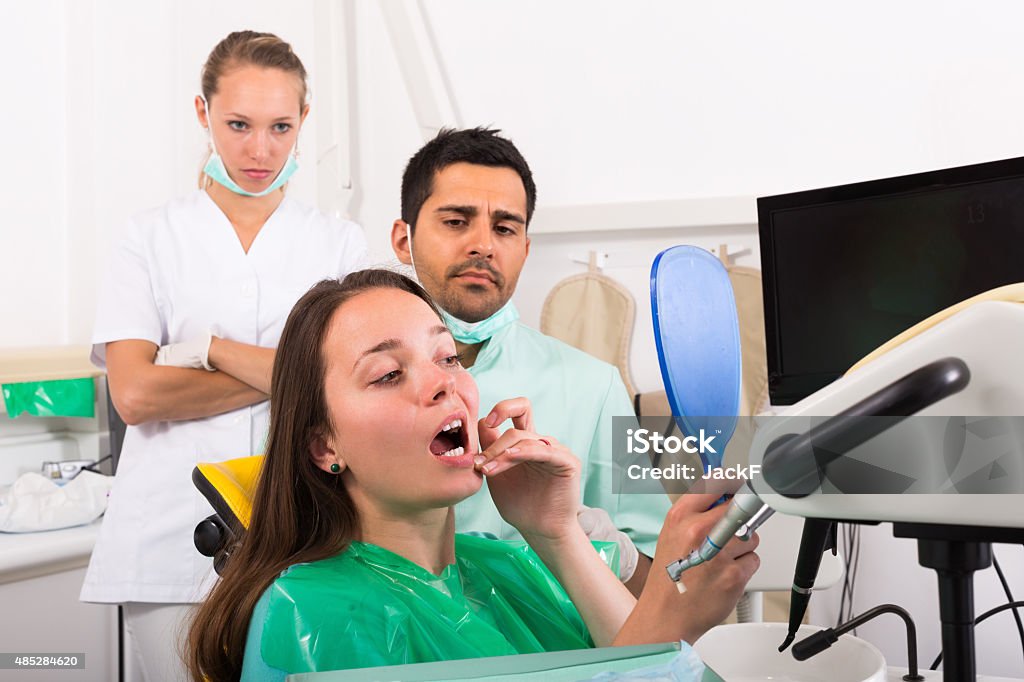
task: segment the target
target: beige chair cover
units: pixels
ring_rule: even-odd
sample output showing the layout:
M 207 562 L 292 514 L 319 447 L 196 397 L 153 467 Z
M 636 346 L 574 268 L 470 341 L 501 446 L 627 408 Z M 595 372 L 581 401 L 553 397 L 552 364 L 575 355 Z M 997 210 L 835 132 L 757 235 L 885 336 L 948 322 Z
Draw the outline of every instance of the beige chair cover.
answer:
M 596 254 L 591 252 L 588 272 L 570 277 L 555 285 L 543 304 L 540 323 L 541 331 L 617 367 L 630 396 L 635 396 L 635 386 L 629 368 L 629 357 L 635 314 L 635 303 L 630 293 L 621 284 L 601 273 L 596 266 Z

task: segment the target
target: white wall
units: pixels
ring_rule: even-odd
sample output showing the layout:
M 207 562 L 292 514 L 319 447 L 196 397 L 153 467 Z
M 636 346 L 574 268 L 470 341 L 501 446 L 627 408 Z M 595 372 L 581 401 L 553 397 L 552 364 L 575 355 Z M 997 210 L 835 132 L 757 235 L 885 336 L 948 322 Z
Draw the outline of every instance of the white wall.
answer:
M 641 390 L 658 386 L 646 298 L 647 268 L 656 251 L 679 242 L 747 248 L 740 263 L 758 265 L 754 203 L 755 196 L 1024 155 L 1024 88 L 1017 87 L 1024 46 L 1018 35 L 1024 7 L 1014 0 L 867 2 L 844 6 L 805 0 L 783 2 L 683 3 L 648 0 L 495 0 L 491 2 L 388 0 L 423 12 L 450 92 L 453 115 L 461 125 L 489 124 L 504 128 L 528 157 L 539 185 L 539 219 L 553 207 L 622 202 L 737 197 L 741 217 L 714 228 L 681 208 L 676 229 L 557 232 L 538 230 L 516 300 L 527 322 L 537 323 L 541 301 L 554 283 L 585 268 L 569 259 L 595 249 L 610 253 L 607 273 L 625 282 L 637 297 L 638 317 L 632 364 Z M 346 203 L 317 183 L 316 161 L 333 142 L 317 128 L 324 101 L 339 96 L 323 61 L 322 23 L 346 8 L 353 20 L 355 95 L 352 216 L 363 224 L 377 257 L 390 259 L 387 236 L 398 211 L 400 172 L 422 139 L 380 0 L 352 0 L 331 10 L 331 0 L 249 1 L 12 0 L 4 3 L 0 122 L 10 152 L 0 170 L 0 307 L 0 347 L 88 342 L 97 283 L 112 236 L 129 215 L 192 189 L 206 143 L 192 113 L 200 66 L 211 46 L 232 29 L 272 30 L 291 42 L 311 73 L 314 111 L 301 135 L 302 167 L 288 191 L 327 210 L 347 211 Z M 1021 674 L 1010 621 L 1002 617 L 984 626 L 978 639 L 996 638 L 1008 645 L 981 661 L 988 673 Z
M 66 167 L 64 161 L 65 135 L 65 42 L 61 0 L 47 0 L 11 13 L 4 11 L 5 37 L 0 43 L 0 63 L 5 64 L 0 89 L 4 94 L 0 123 L 6 134 L 8 156 L 0 175 L 4 214 L 0 221 L 0 303 L 4 314 L 0 320 L 0 344 L 17 345 L 60 342 L 66 338 L 66 293 L 72 285 L 68 277 L 64 207 L 65 201 Z M 31 64 L 32 68 L 12 68 Z
M 1013 31 L 1024 10 L 1015 2 L 867 2 L 846 10 L 804 0 L 776 3 L 741 2 L 725 5 L 597 0 L 470 2 L 421 2 L 452 94 L 459 123 L 504 127 L 529 158 L 539 185 L 540 207 L 631 201 L 733 196 L 750 198 L 747 233 L 753 235 L 754 196 L 1024 154 L 1024 129 L 1015 119 L 1024 104 L 1024 89 L 1012 87 L 1024 50 Z M 8 217 L 0 221 L 5 322 L 0 328 L 0 346 L 88 341 L 96 279 L 111 237 L 128 215 L 191 189 L 206 143 L 191 110 L 201 64 L 211 45 L 233 28 L 274 30 L 292 43 L 310 70 L 315 108 L 302 134 L 303 167 L 289 188 L 299 198 L 318 201 L 314 162 L 325 146 L 317 131 L 318 103 L 330 94 L 331 83 L 319 82 L 314 33 L 331 0 L 304 0 L 284 6 L 264 0 L 253 2 L 46 0 L 5 6 L 4 63 L 32 65 L 3 70 L 3 120 L 14 152 L 0 173 Z M 362 199 L 354 207 L 377 253 L 388 257 L 387 233 L 397 210 L 400 169 L 421 139 L 378 0 L 349 0 L 355 17 L 357 126 L 355 183 Z M 550 284 L 525 280 L 518 298 L 528 320 Z M 718 242 L 718 231 L 690 229 L 664 239 Z M 585 249 L 598 235 L 581 232 L 566 241 Z M 544 267 L 553 276 L 581 270 L 566 258 L 560 268 Z M 54 262 L 49 278 L 27 276 Z M 323 208 L 339 208 L 332 197 L 320 196 Z

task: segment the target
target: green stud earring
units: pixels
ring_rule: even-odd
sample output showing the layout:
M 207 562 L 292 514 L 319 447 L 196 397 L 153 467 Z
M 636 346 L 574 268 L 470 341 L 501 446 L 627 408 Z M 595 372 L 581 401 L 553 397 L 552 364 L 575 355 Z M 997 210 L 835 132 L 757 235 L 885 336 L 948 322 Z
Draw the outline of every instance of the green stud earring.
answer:
M 338 474 L 341 470 L 341 469 L 340 465 L 336 462 L 330 465 L 330 469 L 331 473 L 336 474 Z

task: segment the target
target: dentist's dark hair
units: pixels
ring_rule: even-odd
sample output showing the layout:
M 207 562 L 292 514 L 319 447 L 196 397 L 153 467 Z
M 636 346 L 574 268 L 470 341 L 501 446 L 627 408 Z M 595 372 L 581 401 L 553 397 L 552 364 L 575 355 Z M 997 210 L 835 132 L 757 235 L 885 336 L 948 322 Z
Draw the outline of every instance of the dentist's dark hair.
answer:
M 460 130 L 443 128 L 410 159 L 404 171 L 401 189 L 401 219 L 412 227 L 413 233 L 420 210 L 433 191 L 434 176 L 455 162 L 512 169 L 520 176 L 526 193 L 526 219 L 528 227 L 534 210 L 537 192 L 531 171 L 524 157 L 510 140 L 499 135 L 501 130 L 482 127 Z
M 323 388 L 327 364 L 324 344 L 333 315 L 347 301 L 367 291 L 384 288 L 403 290 L 422 299 L 441 318 L 429 295 L 413 280 L 392 271 L 372 269 L 354 272 L 341 280 L 324 280 L 315 285 L 295 305 L 287 319 L 274 359 L 270 397 L 270 425 L 266 454 L 254 496 L 250 525 L 231 552 L 221 579 L 196 612 L 190 626 L 185 661 L 194 680 L 215 682 L 239 680 L 250 620 L 257 600 L 283 570 L 293 565 L 328 558 L 344 550 L 355 537 L 359 522 L 357 511 L 340 478 L 315 466 L 310 447 L 316 439 L 334 432 Z

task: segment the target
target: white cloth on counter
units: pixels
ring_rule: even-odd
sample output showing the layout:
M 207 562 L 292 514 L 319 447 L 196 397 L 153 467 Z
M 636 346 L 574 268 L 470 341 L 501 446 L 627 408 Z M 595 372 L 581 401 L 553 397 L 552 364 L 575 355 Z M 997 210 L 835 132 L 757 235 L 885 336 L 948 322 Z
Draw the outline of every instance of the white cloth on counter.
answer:
M 53 530 L 91 523 L 105 512 L 109 492 L 113 485 L 113 477 L 83 470 L 74 479 L 63 485 L 59 485 L 37 473 L 27 473 L 18 478 L 6 493 L 0 495 L 0 532 L 19 533 Z

